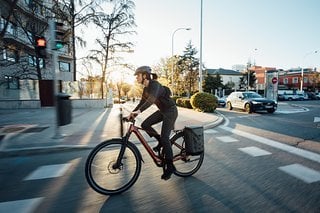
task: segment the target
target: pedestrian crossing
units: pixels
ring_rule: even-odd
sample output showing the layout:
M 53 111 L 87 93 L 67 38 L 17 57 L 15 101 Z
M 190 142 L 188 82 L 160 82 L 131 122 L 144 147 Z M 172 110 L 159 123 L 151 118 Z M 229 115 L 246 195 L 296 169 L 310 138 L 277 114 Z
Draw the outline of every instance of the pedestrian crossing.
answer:
M 308 184 L 320 181 L 320 172 L 303 165 L 295 163 L 293 164 L 278 167 L 279 170 L 284 172 L 285 174 L 290 175 Z M 248 146 L 250 147 L 246 147 L 238 148 L 238 150 L 253 157 L 268 156 L 272 155 L 272 153 L 255 146 Z M 238 142 L 240 141 L 236 138 L 229 136 L 217 136 L 214 138 L 223 143 L 231 143 Z M 290 150 L 292 154 L 298 153 L 301 156 L 300 152 L 304 152 L 304 150 L 300 150 L 296 148 Z M 205 129 L 205 133 L 210 134 L 214 134 L 218 133 L 218 131 L 206 130 Z M 313 160 L 317 162 L 320 155 L 316 154 L 313 153 L 314 158 L 312 158 Z M 223 129 L 228 130 L 230 130 L 229 129 L 222 127 Z M 250 139 L 253 139 L 251 134 L 250 136 Z M 285 145 L 282 144 L 282 146 L 285 146 Z M 283 147 L 281 148 L 284 149 Z
M 40 166 L 31 171 L 21 178 L 21 181 L 25 182 L 49 179 L 53 179 L 65 176 L 72 168 L 74 161 L 70 161 L 65 163 L 45 165 Z M 311 184 L 316 182 L 320 182 L 320 172 L 303 164 L 301 160 L 298 162 L 292 162 L 291 164 L 281 165 L 273 169 L 276 171 L 280 171 L 284 175 L 292 177 L 299 180 L 303 183 L 307 184 Z M 0 212 L 18 212 L 29 213 L 36 211 L 39 206 L 44 200 L 47 197 L 36 197 L 38 196 L 17 200 L 0 202 Z M 210 137 L 210 140 L 206 141 L 207 145 L 214 145 L 213 142 L 218 143 L 225 144 L 225 146 L 233 146 L 231 144 L 244 145 L 242 137 L 251 137 L 250 140 L 254 140 L 251 135 L 241 134 L 238 132 L 231 132 L 234 134 L 226 135 L 226 131 L 230 129 L 222 128 L 216 128 L 214 129 L 209 129 L 204 131 L 206 135 Z M 274 153 L 273 152 L 251 144 L 248 146 L 237 146 L 236 150 L 243 155 L 247 155 L 253 158 L 258 158 L 263 160 L 267 160 L 273 157 Z M 290 150 L 290 154 L 299 153 L 299 150 L 296 149 Z M 317 159 L 320 155 L 315 154 L 312 159 L 317 162 Z M 81 158 L 87 157 L 85 156 Z
M 24 178 L 23 177 L 23 181 L 39 180 L 44 179 L 53 178 L 57 178 L 63 176 L 68 170 L 72 164 L 73 163 L 66 163 L 64 164 L 57 164 L 41 166 L 36 169 Z M 33 198 L 13 201 L 4 202 L 0 202 L 0 212 L 4 212 L 25 213 L 30 213 L 34 212 L 41 202 L 43 201 L 44 197 L 35 197 L 37 198 Z

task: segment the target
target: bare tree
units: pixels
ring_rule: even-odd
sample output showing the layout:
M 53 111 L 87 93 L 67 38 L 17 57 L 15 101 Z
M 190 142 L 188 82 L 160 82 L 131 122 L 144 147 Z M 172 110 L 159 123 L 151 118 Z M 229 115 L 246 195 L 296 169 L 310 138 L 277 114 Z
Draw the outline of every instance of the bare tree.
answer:
M 56 3 L 53 7 L 54 14 L 56 14 L 56 18 L 67 22 L 70 27 L 69 33 L 71 34 L 71 45 L 73 61 L 74 74 L 73 79 L 76 80 L 77 67 L 76 48 L 76 43 L 82 47 L 86 46 L 86 41 L 81 38 L 83 37 L 76 35 L 75 29 L 80 26 L 87 25 L 91 22 L 92 18 L 97 15 L 98 1 L 92 0 L 87 1 L 85 0 L 71 0 L 59 0 L 61 1 L 56 1 Z
M 102 78 L 101 85 L 101 91 L 102 95 L 104 94 L 103 89 L 103 84 L 105 83 L 107 70 L 109 61 L 112 60 L 115 64 L 119 63 L 119 58 L 115 57 L 116 52 L 129 52 L 133 45 L 130 41 L 125 41 L 126 36 L 136 32 L 131 29 L 136 26 L 134 17 L 133 10 L 135 6 L 134 2 L 129 0 L 109 0 L 109 5 L 111 8 L 111 12 L 109 13 L 102 12 L 93 18 L 95 24 L 99 29 L 102 33 L 102 39 L 96 39 L 99 49 L 91 50 L 91 54 L 90 58 L 94 59 L 101 67 Z

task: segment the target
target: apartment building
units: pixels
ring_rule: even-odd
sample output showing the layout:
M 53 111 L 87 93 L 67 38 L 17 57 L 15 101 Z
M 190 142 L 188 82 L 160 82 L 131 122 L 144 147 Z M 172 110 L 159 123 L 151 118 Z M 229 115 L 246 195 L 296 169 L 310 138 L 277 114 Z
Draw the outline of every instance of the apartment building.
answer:
M 67 22 L 63 22 L 64 21 L 54 17 L 51 7 L 58 2 L 54 0 L 0 0 L 0 30 L 1 34 L 0 39 L 0 81 L 5 82 L 12 86 L 18 84 L 15 82 L 21 79 L 44 80 L 53 80 L 56 75 L 56 80 L 69 81 L 73 81 L 74 76 L 73 71 L 71 40 L 70 34 L 66 33 L 67 37 L 65 38 L 66 44 L 57 52 L 58 60 L 56 66 L 58 69 L 57 76 L 52 68 L 52 51 L 48 47 L 46 58 L 37 57 L 35 49 L 35 38 L 39 36 L 45 37 L 47 41 L 47 46 L 51 39 L 49 31 L 48 20 L 52 19 L 56 21 L 61 21 L 64 23 L 63 30 L 67 32 L 70 27 L 67 26 Z

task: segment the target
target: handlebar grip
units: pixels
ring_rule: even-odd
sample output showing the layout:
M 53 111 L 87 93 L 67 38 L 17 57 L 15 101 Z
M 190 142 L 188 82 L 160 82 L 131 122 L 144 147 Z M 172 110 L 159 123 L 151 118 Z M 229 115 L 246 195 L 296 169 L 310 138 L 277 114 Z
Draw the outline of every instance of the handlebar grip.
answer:
M 121 119 L 123 120 L 121 121 L 128 122 L 133 122 L 134 120 L 134 118 L 129 119 L 126 117 L 125 117 Z

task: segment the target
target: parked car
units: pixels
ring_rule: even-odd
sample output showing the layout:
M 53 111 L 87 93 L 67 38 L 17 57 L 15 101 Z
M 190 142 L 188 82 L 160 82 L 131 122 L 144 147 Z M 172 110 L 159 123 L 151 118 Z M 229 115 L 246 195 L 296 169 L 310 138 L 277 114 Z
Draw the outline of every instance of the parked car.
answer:
M 276 111 L 277 107 L 277 103 L 273 100 L 262 97 L 262 96 L 255 92 L 247 91 L 249 92 L 233 92 L 228 96 L 227 101 L 227 107 L 230 111 L 234 108 L 236 108 L 244 110 L 249 113 L 255 112 L 256 111 L 265 110 L 269 113 L 272 113 Z
M 225 107 L 226 105 L 226 101 L 223 97 L 219 97 L 216 95 L 214 96 L 217 98 L 218 102 L 218 106 L 221 107 Z
M 320 95 L 318 93 L 318 97 L 316 93 L 312 92 L 307 92 L 308 98 L 311 100 L 319 100 L 320 99 Z

